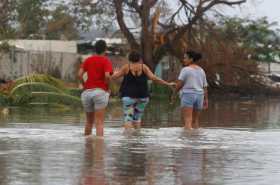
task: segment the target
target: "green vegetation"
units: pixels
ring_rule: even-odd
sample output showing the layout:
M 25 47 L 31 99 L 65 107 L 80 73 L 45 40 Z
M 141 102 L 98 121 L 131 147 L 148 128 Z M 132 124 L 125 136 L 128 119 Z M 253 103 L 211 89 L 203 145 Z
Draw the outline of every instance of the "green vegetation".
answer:
M 89 29 L 92 24 L 92 16 L 96 11 L 100 11 L 95 8 L 95 4 L 90 1 L 86 2 L 87 1 L 74 0 L 68 1 L 66 5 L 64 1 L 40 0 L 1 0 L 0 7 L 1 10 L 0 15 L 0 40 L 15 38 L 18 39 L 62 39 L 71 40 L 79 38 L 79 33 L 81 30 L 85 31 Z
M 25 105 L 23 106 L 30 105 L 36 105 L 40 104 L 44 105 L 49 104 L 54 104 L 79 107 L 81 105 L 80 96 L 81 90 L 77 89 L 68 89 L 62 81 L 48 75 L 35 74 L 27 76 L 17 79 L 9 90 L 7 94 L 1 93 L 0 96 L 0 106 L 15 105 L 20 106 Z
M 162 98 L 160 99 L 164 98 L 164 99 L 168 98 L 172 95 L 172 91 L 169 87 L 157 84 L 153 84 L 155 83 L 151 84 L 150 89 L 151 92 L 153 97 L 156 98 Z
M 76 0 L 64 1 L 40 0 L 2 0 L 0 4 L 0 42 L 0 59 L 2 51 L 9 51 L 9 45 L 4 41 L 8 39 L 61 39 L 66 40 L 79 39 L 80 32 L 89 30 L 93 24 L 99 29 L 119 33 L 126 39 L 130 48 L 141 51 L 144 62 L 154 71 L 156 66 L 164 56 L 169 55 L 175 56 L 180 58 L 186 49 L 194 49 L 204 54 L 201 66 L 205 69 L 210 87 L 223 92 L 260 92 L 267 84 L 265 80 L 267 79 L 259 69 L 258 62 L 280 62 L 280 31 L 274 29 L 275 23 L 270 23 L 265 17 L 255 20 L 237 17 L 225 17 L 219 10 L 223 7 L 233 7 L 247 3 L 246 0 L 230 0 L 218 1 L 214 0 L 200 1 L 186 1 L 178 0 L 173 2 L 169 1 L 135 1 L 113 0 L 85 1 Z M 33 75 L 17 80 L 8 97 L 18 104 L 29 103 L 39 95 L 31 92 L 39 92 L 56 93 L 76 97 L 80 94 L 79 90 L 65 88 L 64 83 L 50 77 Z M 152 91 L 156 94 L 170 94 L 164 88 L 153 84 Z M 112 95 L 118 95 L 118 84 L 112 84 Z M 119 30 L 112 29 L 113 22 L 118 24 Z M 218 12 L 216 16 L 208 16 L 214 12 Z M 50 96 L 58 98 L 58 95 L 50 94 Z
M 61 89 L 65 89 L 64 82 L 60 80 L 49 75 L 39 74 L 33 74 L 31 75 L 25 76 L 20 78 L 16 80 L 15 81 L 15 86 L 17 86 L 26 83 L 40 82 L 43 83 L 48 84 L 55 87 Z
M 280 37 L 279 30 L 274 29 L 274 23 L 270 23 L 264 18 L 253 20 L 244 18 L 217 16 L 215 20 L 206 20 L 195 27 L 188 42 L 190 48 L 203 52 L 203 58 L 200 64 L 206 71 L 211 92 L 246 94 L 260 94 L 267 93 L 267 91 L 274 88 L 279 92 L 280 89 L 276 87 L 270 87 L 268 83 L 268 79 L 259 67 L 259 62 L 279 62 L 279 51 Z
M 3 93 L 0 92 L 0 106 L 5 106 L 9 105 L 9 101 L 10 101 L 8 96 Z
M 16 19 L 19 24 L 20 28 L 20 29 L 18 33 L 21 38 L 38 38 L 38 31 L 40 30 L 44 23 L 44 17 L 47 13 L 47 9 L 44 6 L 44 1 L 46 0 L 20 0 L 22 1 L 17 1 L 16 8 L 16 14 L 17 12 Z
M 257 61 L 268 62 L 276 62 L 280 60 L 280 35 L 279 30 L 273 28 L 278 24 L 275 22 L 270 23 L 266 17 L 261 18 L 254 20 L 243 18 L 245 19 L 235 17 L 231 18 L 227 17 L 220 17 L 219 24 L 221 28 L 220 32 L 224 35 L 224 40 L 228 40 L 233 41 L 237 43 L 244 48 L 250 49 L 251 58 Z

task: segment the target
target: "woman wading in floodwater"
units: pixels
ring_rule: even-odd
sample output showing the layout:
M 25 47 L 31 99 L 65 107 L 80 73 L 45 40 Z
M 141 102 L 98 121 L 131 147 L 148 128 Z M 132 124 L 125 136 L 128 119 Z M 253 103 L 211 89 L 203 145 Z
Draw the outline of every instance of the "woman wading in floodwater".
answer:
M 182 113 L 185 128 L 190 130 L 194 128 L 199 128 L 199 116 L 202 109 L 208 109 L 208 102 L 207 83 L 206 76 L 204 71 L 201 67 L 196 64 L 202 57 L 201 54 L 194 51 L 187 51 L 183 58 L 181 62 L 183 66 L 180 72 L 177 82 L 176 88 L 176 92 L 180 91 L 180 94 Z
M 86 122 L 85 126 L 84 135 L 91 135 L 93 126 L 95 123 L 96 129 L 96 136 L 103 137 L 104 133 L 104 120 L 106 109 L 109 99 L 109 86 L 110 76 L 113 72 L 112 63 L 106 55 L 107 45 L 104 40 L 98 40 L 95 45 L 96 54 L 89 57 L 83 62 L 79 71 L 79 78 L 83 85 L 84 90 L 81 96 L 82 103 L 86 114 Z M 87 76 L 87 80 L 85 82 L 83 78 L 83 77 L 86 72 Z
M 120 92 L 123 104 L 124 118 L 124 126 L 127 130 L 127 128 L 140 128 L 141 124 L 141 120 L 144 112 L 144 110 L 149 101 L 149 94 L 147 81 L 149 79 L 159 84 L 166 85 L 171 87 L 175 85 L 174 83 L 169 83 L 155 76 L 148 67 L 147 65 L 143 64 L 140 53 L 133 51 L 129 54 L 129 64 L 124 65 L 121 69 L 112 76 L 112 79 L 116 79 L 121 77 L 125 77 L 124 78 L 121 85 Z

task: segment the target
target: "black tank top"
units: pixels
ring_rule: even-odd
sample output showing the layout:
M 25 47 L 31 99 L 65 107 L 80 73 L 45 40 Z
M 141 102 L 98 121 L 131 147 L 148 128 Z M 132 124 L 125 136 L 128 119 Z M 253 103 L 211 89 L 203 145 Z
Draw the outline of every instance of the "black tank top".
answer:
M 130 64 L 129 67 L 129 72 L 124 76 L 120 89 L 120 96 L 122 97 L 141 98 L 145 98 L 149 97 L 148 86 L 147 82 L 148 80 L 147 76 L 146 75 L 143 70 L 143 63 L 142 65 L 142 71 L 141 75 L 137 76 L 136 75 L 134 76 L 130 70 Z

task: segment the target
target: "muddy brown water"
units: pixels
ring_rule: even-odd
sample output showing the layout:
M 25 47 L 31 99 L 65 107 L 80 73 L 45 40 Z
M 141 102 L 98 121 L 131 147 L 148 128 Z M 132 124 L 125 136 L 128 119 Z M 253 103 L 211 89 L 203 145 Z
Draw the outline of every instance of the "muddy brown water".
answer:
M 190 132 L 184 131 L 180 120 L 180 109 L 178 105 L 170 105 L 164 101 L 156 100 L 152 101 L 146 111 L 143 128 L 139 131 L 129 134 L 124 133 L 121 127 L 122 121 L 122 111 L 120 103 L 112 103 L 109 107 L 105 125 L 105 139 L 101 140 L 93 137 L 83 138 L 83 123 L 85 118 L 81 109 L 36 107 L 28 108 L 9 108 L 9 112 L 0 116 L 0 185 L 103 185 L 107 184 L 118 185 L 262 185 L 279 185 L 280 175 L 280 99 L 238 99 L 236 100 L 211 100 L 209 110 L 203 112 L 201 120 L 201 128 Z

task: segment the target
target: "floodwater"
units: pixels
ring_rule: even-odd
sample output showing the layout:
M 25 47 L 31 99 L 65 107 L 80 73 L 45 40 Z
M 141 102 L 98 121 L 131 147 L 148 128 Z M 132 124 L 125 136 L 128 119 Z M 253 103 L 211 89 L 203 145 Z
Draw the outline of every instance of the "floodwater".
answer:
M 280 176 L 280 99 L 240 99 L 232 101 L 226 100 L 212 100 L 208 111 L 203 112 L 201 120 L 201 129 L 189 132 L 182 129 L 180 119 L 180 110 L 178 106 L 170 105 L 159 100 L 151 102 L 145 116 L 145 124 L 141 130 L 128 134 L 123 132 L 121 119 L 122 111 L 119 103 L 112 103 L 109 108 L 105 125 L 105 140 L 97 139 L 93 137 L 83 138 L 83 129 L 84 115 L 80 109 L 75 110 L 66 108 L 11 108 L 7 111 L 2 111 L 0 118 L 0 185 L 150 185 L 279 185 Z

